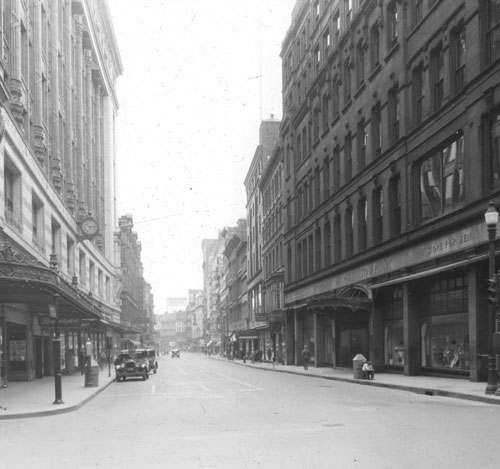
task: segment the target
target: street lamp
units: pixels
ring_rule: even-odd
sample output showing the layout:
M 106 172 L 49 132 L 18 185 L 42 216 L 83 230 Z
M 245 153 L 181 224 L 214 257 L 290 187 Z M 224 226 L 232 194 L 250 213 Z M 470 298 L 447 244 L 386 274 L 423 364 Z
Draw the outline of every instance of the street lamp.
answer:
M 59 302 L 60 294 L 54 294 L 55 314 L 55 336 L 53 340 L 54 371 L 55 385 L 55 400 L 52 404 L 64 404 L 62 399 L 61 364 L 61 353 L 60 336 L 58 324 L 59 306 Z
M 496 392 L 498 385 L 496 370 L 496 360 L 493 348 L 493 334 L 495 331 L 495 323 L 496 305 L 491 301 L 489 305 L 488 330 L 488 342 L 489 348 L 487 384 L 485 392 L 487 394 L 493 394 Z M 488 232 L 489 246 L 489 279 L 493 279 L 495 275 L 495 243 L 499 213 L 496 209 L 494 203 L 490 201 L 488 209 L 484 215 Z

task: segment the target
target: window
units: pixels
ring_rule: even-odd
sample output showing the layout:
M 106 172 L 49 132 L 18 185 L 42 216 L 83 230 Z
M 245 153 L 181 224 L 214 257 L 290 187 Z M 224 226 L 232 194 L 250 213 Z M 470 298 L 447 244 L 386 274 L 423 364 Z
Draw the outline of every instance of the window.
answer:
M 43 205 L 40 199 L 36 195 L 35 193 L 32 193 L 32 240 L 34 245 L 43 252 L 44 251 L 43 220 Z
M 74 242 L 71 238 L 67 237 L 66 242 L 66 265 L 67 273 L 71 275 L 75 274 L 75 244 Z
M 107 276 L 106 275 L 105 284 L 105 299 L 109 301 L 111 297 L 111 282 L 109 277 Z
M 489 122 L 487 127 L 488 131 L 487 139 L 488 141 L 487 146 L 489 157 L 490 188 L 493 189 L 500 187 L 500 112 L 499 111 Z
M 340 95 L 339 88 L 338 77 L 337 77 L 333 79 L 332 86 L 332 113 L 333 117 L 338 116 L 340 111 Z
M 79 254 L 79 271 L 80 283 L 81 285 L 85 285 L 86 281 L 86 257 L 84 253 L 80 251 Z
M 388 45 L 388 50 L 392 49 L 397 43 L 398 39 L 397 29 L 398 19 L 398 15 L 397 11 L 396 0 L 392 0 L 387 7 L 387 23 Z
M 360 171 L 365 168 L 366 162 L 366 146 L 367 136 L 365 128 L 365 122 L 363 118 L 357 125 L 357 142 L 358 170 Z
M 397 84 L 390 89 L 388 96 L 388 114 L 390 134 L 390 140 L 391 144 L 396 143 L 399 139 L 399 130 L 400 114 L 399 91 Z
M 296 138 L 296 152 L 295 150 L 296 158 L 296 168 L 301 164 L 302 160 L 302 149 L 301 136 L 299 133 Z
M 415 26 L 422 20 L 423 14 L 423 0 L 415 0 L 409 4 L 413 6 L 412 17 L 412 25 Z
M 366 197 L 362 197 L 358 202 L 358 239 L 359 251 L 366 250 L 367 246 L 367 204 Z
M 390 179 L 389 190 L 390 218 L 390 229 L 392 237 L 397 236 L 401 233 L 401 187 L 399 174 Z
M 453 94 L 457 94 L 463 90 L 465 78 L 465 60 L 466 52 L 465 29 L 464 24 L 460 22 L 460 25 L 451 32 L 451 82 L 452 80 L 451 86 Z
M 365 71 L 364 68 L 364 64 L 365 50 L 363 41 L 359 41 L 356 48 L 356 84 L 359 89 L 364 83 L 364 75 Z
M 331 263 L 331 228 L 330 223 L 331 222 L 327 221 L 324 226 L 324 233 L 325 255 L 325 267 L 329 266 Z
M 100 298 L 103 298 L 104 296 L 104 279 L 102 270 L 98 269 L 98 274 L 97 278 L 98 282 L 97 281 L 98 290 L 98 294 Z
M 463 202 L 464 198 L 464 172 L 463 168 L 464 152 L 464 138 L 462 134 L 460 136 L 425 160 L 420 164 L 420 195 L 421 221 L 425 222 L 440 215 L 447 210 Z
M 314 266 L 313 261 L 314 263 L 313 254 L 314 256 L 313 245 L 313 237 L 311 234 L 308 239 L 308 248 L 307 265 L 307 269 L 308 275 L 312 274 L 314 270 Z
M 323 37 L 323 47 L 325 59 L 327 58 L 331 45 L 331 38 L 329 29 L 328 29 L 324 32 Z
M 377 245 L 383 241 L 383 219 L 384 203 L 383 192 L 381 186 L 374 191 L 373 196 L 373 232 L 374 244 Z
M 21 214 L 21 174 L 13 164 L 7 159 L 4 160 L 4 193 L 5 215 L 5 219 L 7 224 L 18 232 L 22 233 Z
M 322 126 L 323 130 L 324 130 L 328 129 L 329 123 L 329 100 L 328 95 L 324 95 L 322 101 Z
M 436 112 L 441 106 L 443 101 L 444 93 L 444 56 L 441 42 L 431 53 L 431 62 L 432 96 L 433 108 Z
M 345 211 L 345 229 L 346 251 L 347 258 L 353 254 L 353 212 L 352 207 L 348 206 Z
M 340 187 L 340 150 L 338 145 L 337 144 L 334 148 L 333 153 L 333 175 L 334 179 L 333 181 L 334 187 L 334 191 L 338 190 Z
M 308 153 L 308 131 L 307 126 L 304 126 L 302 130 L 302 161 L 306 160 Z
M 486 58 L 487 64 L 490 64 L 500 57 L 500 0 L 489 0 L 482 2 L 485 6 L 486 41 Z
M 334 43 L 335 47 L 338 44 L 340 36 L 340 16 L 338 11 L 334 14 L 333 21 L 333 33 Z
M 321 230 L 318 228 L 315 233 L 315 246 L 316 254 L 315 265 L 315 269 L 316 271 L 321 270 L 322 266 L 321 261 L 322 256 L 321 243 Z
M 320 183 L 320 173 L 319 168 L 316 168 L 314 178 L 314 206 L 317 207 L 319 206 L 321 201 L 320 198 L 321 193 L 320 190 L 321 190 Z
M 344 149 L 345 169 L 345 173 L 346 183 L 351 180 L 352 176 L 352 150 L 351 133 L 348 133 L 345 138 Z
M 381 154 L 381 131 L 382 133 L 381 124 L 381 115 L 380 102 L 377 102 L 373 108 L 372 107 L 371 127 L 372 141 L 371 139 L 373 158 L 378 158 Z
M 58 262 L 60 263 L 61 257 L 61 228 L 58 222 L 54 219 L 52 219 L 51 224 L 51 250 L 52 254 L 56 254 Z
M 413 71 L 412 87 L 413 101 L 413 117 L 415 126 L 421 125 L 423 118 L 423 104 L 425 93 L 424 84 L 423 63 L 421 62 Z
M 315 64 L 314 68 L 315 72 L 315 77 L 317 77 L 319 73 L 321 65 L 321 51 L 319 45 L 315 48 L 314 52 Z
M 372 72 L 379 65 L 380 61 L 380 51 L 379 53 L 380 47 L 379 27 L 378 22 L 371 28 L 370 35 L 370 61 Z
M 337 262 L 341 260 L 341 250 L 342 246 L 341 233 L 341 219 L 340 214 L 335 216 L 334 221 L 334 252 L 335 262 Z
M 347 26 L 350 22 L 352 18 L 352 0 L 344 0 L 344 6 L 345 20 Z
M 343 72 L 344 74 L 343 79 L 344 101 L 344 105 L 347 105 L 351 99 L 351 70 L 350 63 L 347 59 L 344 63 Z
M 93 261 L 90 261 L 89 264 L 89 286 L 90 292 L 94 293 L 96 285 L 95 284 L 95 265 Z
M 323 168 L 323 177 L 324 201 L 325 201 L 329 198 L 330 194 L 330 160 L 327 156 L 324 161 Z
M 314 142 L 317 142 L 319 139 L 320 116 L 320 112 L 318 108 L 315 108 L 313 112 L 313 124 L 314 138 Z

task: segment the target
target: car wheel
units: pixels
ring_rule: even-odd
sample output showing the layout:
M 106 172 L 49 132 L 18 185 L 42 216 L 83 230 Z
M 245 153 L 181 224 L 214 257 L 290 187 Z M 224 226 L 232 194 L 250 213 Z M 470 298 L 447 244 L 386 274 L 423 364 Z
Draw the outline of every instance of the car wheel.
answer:
M 148 374 L 146 373 L 144 374 L 143 375 L 143 380 L 146 380 L 148 376 Z

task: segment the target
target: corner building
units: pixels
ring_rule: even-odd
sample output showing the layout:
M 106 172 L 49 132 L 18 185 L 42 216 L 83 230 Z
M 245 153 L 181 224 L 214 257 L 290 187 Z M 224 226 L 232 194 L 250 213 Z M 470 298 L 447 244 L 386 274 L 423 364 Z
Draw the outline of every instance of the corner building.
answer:
M 498 1 L 442 1 L 298 0 L 282 47 L 284 116 L 280 136 L 285 162 L 284 188 L 285 218 L 284 239 L 286 362 L 300 364 L 303 344 L 309 344 L 316 366 L 352 367 L 352 359 L 360 352 L 372 361 L 377 369 L 405 374 L 443 374 L 477 381 L 486 379 L 488 344 L 488 304 L 487 300 L 488 236 L 483 216 L 490 200 L 499 203 L 500 145 L 500 62 Z
M 87 339 L 91 340 L 94 355 L 97 359 L 117 346 L 122 329 L 120 323 L 120 268 L 119 249 L 116 243 L 115 172 L 116 160 L 114 129 L 118 105 L 114 83 L 122 71 L 122 65 L 106 0 L 82 0 L 25 1 L 17 0 L 0 0 L 0 188 L 0 356 L 2 385 L 12 381 L 30 381 L 54 374 L 57 354 L 53 352 L 54 336 L 60 335 L 61 369 L 64 374 L 78 370 L 80 354 Z

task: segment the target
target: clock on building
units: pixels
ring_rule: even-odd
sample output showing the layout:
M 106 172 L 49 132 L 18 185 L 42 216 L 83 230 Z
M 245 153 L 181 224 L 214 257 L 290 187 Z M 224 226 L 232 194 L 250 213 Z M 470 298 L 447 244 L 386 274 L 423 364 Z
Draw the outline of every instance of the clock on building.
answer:
M 82 238 L 87 239 L 92 239 L 98 234 L 99 230 L 98 224 L 96 219 L 90 216 L 89 216 L 84 219 L 79 223 Z

